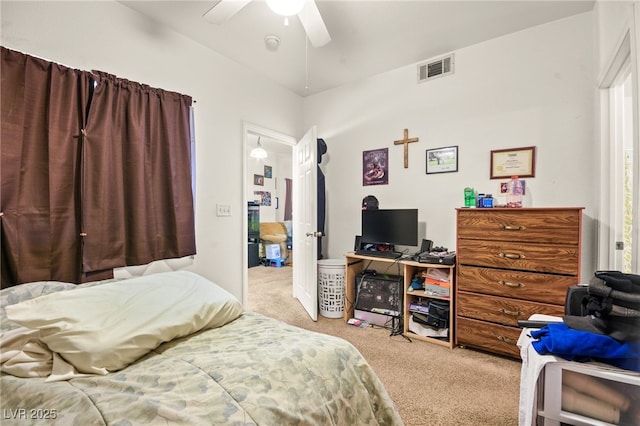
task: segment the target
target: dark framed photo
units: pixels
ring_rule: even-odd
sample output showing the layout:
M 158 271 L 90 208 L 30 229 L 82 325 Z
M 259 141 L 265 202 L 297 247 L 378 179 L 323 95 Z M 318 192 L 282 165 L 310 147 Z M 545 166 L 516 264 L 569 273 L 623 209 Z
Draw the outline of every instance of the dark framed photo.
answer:
M 458 171 L 458 146 L 452 146 L 448 147 L 445 147 L 428 150 L 426 150 L 426 174 L 445 173 Z
M 512 176 L 517 176 L 521 178 L 526 177 L 535 177 L 535 156 L 536 146 L 516 148 L 509 149 L 492 150 L 491 153 L 490 179 L 496 179 L 509 178 Z
M 264 186 L 264 176 L 262 175 L 254 174 L 254 185 L 263 186 Z
M 272 167 L 267 165 L 265 165 L 264 168 L 264 177 L 267 178 L 272 178 Z

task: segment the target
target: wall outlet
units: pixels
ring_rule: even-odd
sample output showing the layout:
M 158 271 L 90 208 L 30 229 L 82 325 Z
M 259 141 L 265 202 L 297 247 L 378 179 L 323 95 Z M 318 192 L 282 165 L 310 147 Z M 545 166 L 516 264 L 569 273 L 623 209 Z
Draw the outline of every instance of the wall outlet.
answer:
M 218 216 L 232 216 L 231 209 L 231 205 L 225 204 L 218 204 L 216 205 L 217 209 L 216 214 Z

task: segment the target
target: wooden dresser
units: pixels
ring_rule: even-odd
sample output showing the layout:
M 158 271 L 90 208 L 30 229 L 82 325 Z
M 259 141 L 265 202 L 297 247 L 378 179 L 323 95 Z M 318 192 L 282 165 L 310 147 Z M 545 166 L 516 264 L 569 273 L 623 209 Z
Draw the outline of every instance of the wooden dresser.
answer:
M 516 343 L 521 331 L 516 324 L 518 319 L 527 319 L 535 313 L 562 317 L 567 287 L 580 283 L 582 208 L 499 208 L 479 209 L 459 208 L 457 212 L 457 296 L 456 333 L 458 345 L 472 347 L 503 355 L 519 358 L 519 350 Z

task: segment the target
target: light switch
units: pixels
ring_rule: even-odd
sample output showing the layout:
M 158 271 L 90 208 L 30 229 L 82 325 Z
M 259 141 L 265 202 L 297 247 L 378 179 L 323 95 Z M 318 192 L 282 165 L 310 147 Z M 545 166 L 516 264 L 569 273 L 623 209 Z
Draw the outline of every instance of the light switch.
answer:
M 217 204 L 217 210 L 216 215 L 219 216 L 232 216 L 231 211 L 231 205 L 225 204 Z

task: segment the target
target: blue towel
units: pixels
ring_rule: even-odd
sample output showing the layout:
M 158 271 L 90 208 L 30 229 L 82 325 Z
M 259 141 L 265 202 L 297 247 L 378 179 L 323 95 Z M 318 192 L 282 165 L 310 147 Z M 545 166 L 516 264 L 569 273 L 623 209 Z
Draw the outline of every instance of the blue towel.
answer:
M 540 355 L 551 354 L 571 361 L 584 362 L 592 360 L 609 364 L 625 369 L 635 371 L 640 371 L 640 341 L 621 342 L 611 337 L 590 332 L 571 329 L 562 323 L 555 323 L 530 332 L 531 337 L 538 340 L 532 342 L 532 346 Z

